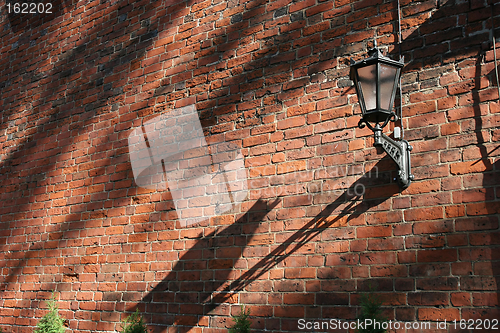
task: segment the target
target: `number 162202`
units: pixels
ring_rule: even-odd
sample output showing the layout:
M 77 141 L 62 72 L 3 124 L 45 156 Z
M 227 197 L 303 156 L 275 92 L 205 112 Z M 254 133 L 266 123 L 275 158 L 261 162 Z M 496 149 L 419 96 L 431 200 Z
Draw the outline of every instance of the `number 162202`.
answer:
M 53 6 L 52 3 L 6 3 L 8 13 L 21 14 L 51 14 Z

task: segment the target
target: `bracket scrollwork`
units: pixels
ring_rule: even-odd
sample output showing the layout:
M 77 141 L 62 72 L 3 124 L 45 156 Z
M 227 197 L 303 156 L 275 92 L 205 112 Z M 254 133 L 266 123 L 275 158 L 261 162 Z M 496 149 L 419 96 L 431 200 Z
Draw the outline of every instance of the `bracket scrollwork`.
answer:
M 382 129 L 378 124 L 373 128 L 374 134 L 374 146 L 381 146 L 394 161 L 398 166 L 399 170 L 397 180 L 402 189 L 406 189 L 414 179 L 414 175 L 411 172 L 411 168 L 410 151 L 414 148 L 406 140 L 396 141 L 382 133 Z

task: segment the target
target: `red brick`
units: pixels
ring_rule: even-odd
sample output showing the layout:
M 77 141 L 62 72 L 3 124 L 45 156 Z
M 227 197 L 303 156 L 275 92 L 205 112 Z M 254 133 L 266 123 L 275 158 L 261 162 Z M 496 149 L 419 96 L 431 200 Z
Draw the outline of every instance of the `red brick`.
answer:
M 396 262 L 396 257 L 394 253 L 392 252 L 371 252 L 373 253 L 362 254 L 360 257 L 360 263 L 363 264 L 367 265 L 376 264 L 395 264 Z
M 442 250 L 421 250 L 417 252 L 417 261 L 420 262 L 427 262 L 456 261 L 458 256 L 457 254 L 457 250 L 453 249 L 444 249 Z
M 406 240 L 406 247 L 409 248 L 439 248 L 444 247 L 445 243 L 445 239 L 444 236 L 440 236 L 426 235 L 428 236 L 424 236 L 408 237 Z
M 459 309 L 445 308 L 438 309 L 434 308 L 419 308 L 418 311 L 418 321 L 442 321 L 446 319 L 447 321 L 451 322 L 460 318 L 460 314 L 458 310 Z
M 474 276 L 470 277 L 465 277 L 461 278 L 461 289 L 465 291 L 495 291 L 496 285 L 495 279 L 492 277 L 485 277 Z
M 451 174 L 456 175 L 481 172 L 487 171 L 492 169 L 491 161 L 489 159 L 485 160 L 481 160 L 464 162 L 456 163 L 450 165 L 450 170 Z
M 289 162 L 283 163 L 278 165 L 277 173 L 280 174 L 288 173 L 293 172 L 304 170 L 306 170 L 306 161 L 296 161 L 294 162 Z
M 445 115 L 442 111 L 438 113 L 434 113 L 417 116 L 409 118 L 409 124 L 410 128 L 415 128 L 422 127 L 439 124 L 444 124 L 445 122 Z
M 402 238 L 396 238 L 392 237 L 390 238 L 374 239 L 370 239 L 368 242 L 368 250 L 371 251 L 377 251 L 398 250 L 402 250 L 404 247 L 404 242 Z M 351 251 L 355 251 L 354 250 L 351 245 Z
M 471 297 L 469 293 L 461 292 L 457 292 L 455 293 L 451 293 L 451 304 L 456 307 L 461 306 L 470 306 L 471 304 Z
M 409 294 L 409 299 L 408 303 L 415 306 L 444 306 L 448 305 L 448 293 L 432 292 L 419 292 L 417 293 L 413 293 Z
M 383 50 L 390 58 L 398 58 L 393 22 L 397 4 L 383 0 L 293 1 L 199 1 L 193 3 L 169 1 L 140 8 L 133 4 L 117 7 L 92 2 L 83 7 L 66 7 L 67 13 L 52 20 L 43 36 L 44 27 L 27 18 L 21 28 L 12 22 L 0 38 L 3 60 L 0 68 L 2 124 L 0 139 L 0 220 L 6 227 L 0 231 L 3 276 L 15 274 L 19 280 L 2 292 L 2 323 L 16 332 L 28 330 L 45 312 L 31 310 L 37 299 L 49 299 L 50 293 L 33 294 L 32 290 L 47 289 L 46 281 L 72 282 L 60 284 L 60 306 L 72 330 L 111 331 L 132 310 L 125 303 L 156 304 L 138 308 L 147 313 L 151 330 L 174 325 L 225 330 L 240 310 L 238 303 L 249 304 L 254 331 L 294 332 L 299 318 L 338 318 L 355 321 L 360 293 L 376 288 L 384 301 L 384 315 L 407 322 L 499 317 L 495 264 L 500 258 L 498 188 L 500 181 L 497 170 L 500 112 L 493 54 L 487 31 L 492 11 L 482 3 L 402 2 L 402 51 L 407 59 L 402 76 L 404 137 L 412 143 L 413 183 L 404 191 L 393 181 L 397 171 L 392 160 L 373 145 L 373 131 L 357 127 L 361 112 L 349 77 L 349 58 L 363 59 L 374 35 Z M 195 105 L 211 152 L 226 141 L 236 145 L 244 157 L 249 189 L 246 199 L 216 217 L 210 196 L 186 199 L 186 212 L 177 211 L 171 192 L 136 186 L 128 152 L 128 134 L 146 121 L 186 105 Z M 179 214 L 211 215 L 195 225 L 181 226 Z M 210 297 L 218 304 L 209 323 L 200 304 Z M 347 190 L 354 184 L 365 186 L 363 196 L 357 197 Z M 89 32 L 90 42 L 78 43 L 79 27 Z M 186 166 L 201 165 L 195 151 Z M 222 292 L 236 284 L 240 292 Z M 23 37 L 30 30 L 35 44 Z M 362 176 L 374 167 L 378 175 Z M 166 286 L 178 293 L 161 293 Z
M 406 117 L 414 116 L 418 114 L 421 114 L 428 113 L 436 111 L 436 102 L 434 101 L 425 101 L 423 102 L 417 103 L 404 106 L 403 107 L 403 115 Z
M 361 227 L 357 228 L 357 237 L 360 238 L 383 237 L 386 237 L 391 236 L 392 232 L 392 228 L 388 226 L 370 226 L 368 227 Z
M 470 240 L 470 244 L 474 246 L 481 246 L 486 244 L 489 245 L 496 245 L 500 244 L 500 233 L 496 232 L 489 232 L 486 234 L 475 234 L 471 236 Z
M 447 123 L 449 124 L 444 124 L 440 126 L 441 130 L 441 135 L 449 135 L 456 134 L 460 132 L 460 125 L 457 123 Z
M 315 110 L 315 103 L 311 103 L 305 104 L 301 103 L 300 105 L 289 107 L 287 110 L 287 116 L 290 117 L 298 115 L 303 114 L 309 113 Z
M 388 266 L 371 266 L 370 268 L 370 272 L 371 276 L 376 277 L 402 277 L 406 276 L 407 270 L 404 266 L 398 266 L 390 265 Z
M 445 209 L 445 215 L 447 218 L 452 217 L 457 217 L 464 216 L 465 214 L 465 206 L 463 205 L 452 205 L 450 206 L 446 206 Z
M 278 122 L 277 125 L 277 129 L 281 130 L 301 126 L 305 124 L 305 117 L 301 116 L 297 116 L 299 117 L 294 117 L 285 119 Z
M 313 130 L 312 124 L 308 126 L 295 129 L 289 129 L 284 132 L 285 138 L 287 140 L 300 137 L 309 136 L 312 134 Z
M 254 146 L 267 143 L 269 142 L 269 136 L 265 134 L 262 135 L 256 136 L 255 136 L 244 139 L 243 140 L 243 147 L 247 147 Z
M 448 233 L 453 231 L 453 221 L 451 220 L 442 220 L 438 221 L 435 221 L 431 222 L 427 221 L 423 222 L 416 222 L 414 225 L 414 233 L 417 234 L 426 234 L 441 233 L 446 232 Z
M 424 220 L 434 220 L 443 218 L 443 208 L 441 207 L 431 207 L 427 208 L 418 208 L 410 209 L 405 211 L 404 214 L 405 219 L 409 221 Z

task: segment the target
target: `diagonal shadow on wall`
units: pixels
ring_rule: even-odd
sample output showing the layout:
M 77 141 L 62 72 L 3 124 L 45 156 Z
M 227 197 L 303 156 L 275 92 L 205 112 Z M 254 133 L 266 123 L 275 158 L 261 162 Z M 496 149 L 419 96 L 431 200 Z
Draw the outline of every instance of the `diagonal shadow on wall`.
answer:
M 259 213 L 252 223 L 245 222 L 247 215 L 232 225 L 218 232 L 214 232 L 198 240 L 195 245 L 178 260 L 168 275 L 143 298 L 139 306 L 145 312 L 150 324 L 154 325 L 155 329 L 162 331 L 162 326 L 176 326 L 184 332 L 198 325 L 201 318 L 206 315 L 212 315 L 212 311 L 235 296 L 295 253 L 305 245 L 319 237 L 322 233 L 330 228 L 342 228 L 347 226 L 349 221 L 383 202 L 398 192 L 397 186 L 389 187 L 385 198 L 373 200 L 361 200 L 360 188 L 364 188 L 380 181 L 378 172 L 374 175 L 375 170 L 379 170 L 376 164 L 373 169 L 364 174 L 315 217 L 305 224 L 263 258 L 235 279 L 233 269 L 243 251 L 252 239 L 252 232 L 258 227 L 260 219 L 271 209 L 277 205 L 280 199 L 266 206 L 264 201 L 260 200 L 249 210 L 267 208 Z M 226 235 L 239 235 L 242 230 L 242 223 L 248 224 L 240 244 L 225 241 Z M 226 253 L 233 251 L 229 257 L 216 258 L 200 258 L 200 248 L 209 253 Z M 334 299 L 320 298 L 316 305 L 343 304 Z M 183 277 L 190 276 L 194 277 L 192 281 L 186 281 Z M 333 211 L 338 215 L 332 216 Z M 337 212 L 340 206 L 342 211 Z
M 261 261 L 235 281 L 222 290 L 228 295 L 218 294 L 214 299 L 221 299 L 221 302 L 235 291 L 241 291 L 246 286 L 271 268 L 278 264 L 282 258 L 280 254 L 284 253 L 291 247 L 293 248 L 292 253 L 296 249 L 304 245 L 309 239 L 305 234 L 312 234 L 301 229 L 302 235 L 298 232 L 287 241 L 298 243 L 293 246 L 288 246 L 283 244 L 271 253 L 272 254 Z M 410 64 L 413 70 L 429 67 L 443 61 L 447 61 L 439 55 L 441 48 L 434 45 L 428 49 L 423 51 L 428 53 L 421 54 L 423 59 L 415 59 L 414 63 Z M 447 2 L 449 3 L 441 9 L 429 20 L 422 24 L 422 29 L 432 29 L 432 27 L 437 26 L 441 23 L 440 21 L 445 19 L 447 13 L 451 6 L 455 5 L 451 2 Z M 470 46 L 467 52 L 476 49 L 481 48 L 481 43 L 485 41 L 474 37 L 469 40 Z M 461 54 L 463 50 L 450 50 L 442 56 L 450 58 L 467 56 L 467 53 Z M 475 133 L 480 136 L 481 124 L 480 114 L 476 114 L 476 126 Z M 409 42 L 413 43 L 417 39 L 423 38 L 417 34 L 408 37 Z M 162 290 L 167 287 L 168 283 L 161 283 L 158 289 Z M 143 300 L 150 301 L 155 298 L 150 294 Z M 484 146 L 479 145 L 482 152 L 482 156 L 486 157 Z M 458 6 L 458 10 L 464 10 L 465 13 L 468 9 L 463 6 Z M 336 201 L 328 207 L 334 207 L 338 202 Z M 158 291 L 155 287 L 153 293 Z M 481 142 L 479 136 L 477 142 Z M 304 228 L 310 227 L 310 223 Z M 475 101 L 477 108 L 478 100 Z M 208 307 L 209 311 L 214 308 Z M 461 28 L 466 30 L 467 26 Z M 314 220 L 310 222 L 315 224 Z M 414 43 L 411 47 L 415 47 Z M 338 199 L 342 200 L 342 196 Z
M 96 114 L 91 112 L 95 112 L 96 108 L 100 106 L 100 103 L 104 103 L 101 105 L 107 105 L 107 101 L 108 95 L 105 93 L 98 98 L 98 102 L 92 107 L 88 109 L 90 113 L 85 115 L 86 116 L 82 118 L 95 119 L 89 121 L 83 121 L 84 124 L 89 124 L 95 121 Z M 111 69 L 110 72 L 111 73 L 113 67 L 127 61 L 127 52 L 123 53 L 124 54 L 118 53 L 113 55 L 112 59 L 109 63 Z M 79 213 L 75 213 L 67 222 L 67 226 L 56 232 L 70 230 L 73 226 L 82 226 L 76 223 L 79 218 Z M 258 272 L 260 268 L 260 271 L 264 271 L 268 265 L 272 265 L 272 261 L 263 261 L 260 266 L 255 268 L 255 272 L 247 276 L 249 279 L 253 276 L 260 276 Z M 38 139 L 43 133 L 43 126 L 39 126 L 37 130 L 39 135 L 31 136 L 35 139 L 30 143 L 25 145 L 27 148 L 35 146 L 39 139 Z M 62 110 L 61 113 L 52 115 L 48 123 L 51 123 L 57 120 L 62 119 L 71 114 L 70 112 L 64 113 Z M 153 41 L 148 39 L 148 43 L 145 44 L 134 44 L 130 46 L 130 50 L 140 49 L 143 53 L 147 48 L 147 44 Z M 70 134 L 73 132 L 66 131 L 62 130 L 50 134 L 49 138 L 53 138 L 57 137 L 57 134 Z M 236 290 L 245 286 L 244 279 L 231 287 Z M 302 244 L 301 240 L 302 238 L 299 234 L 293 239 L 289 241 L 294 242 L 298 244 Z M 19 269 L 12 272 L 11 276 L 15 276 L 19 273 L 21 268 L 22 268 L 23 264 L 20 264 Z M 44 169 L 45 171 L 50 170 L 50 164 L 52 160 L 48 159 L 49 166 L 43 168 L 42 173 Z M 266 66 L 269 64 L 268 62 L 258 63 L 258 66 Z M 68 149 L 69 149 L 70 143 L 68 143 L 61 152 L 63 152 Z M 424 27 L 427 23 L 429 26 L 433 22 L 432 18 L 426 23 L 424 23 Z M 15 159 L 22 159 L 22 154 L 17 154 Z M 442 9 L 440 9 L 441 17 L 446 12 Z M 289 249 L 288 250 L 296 248 L 291 245 L 285 248 Z M 76 89 L 75 91 L 71 92 L 70 95 L 78 94 Z M 100 208 L 99 203 L 104 201 L 97 201 L 96 207 Z M 24 152 L 23 146 L 19 148 L 19 152 Z M 24 261 L 26 261 L 29 257 L 29 250 Z M 285 35 L 282 40 L 286 42 L 287 35 Z M 253 68 L 252 63 L 246 67 L 249 68 Z M 60 69 L 54 72 L 57 73 L 62 72 L 62 70 Z M 60 128 L 63 124 L 59 125 L 56 125 L 56 128 Z M 76 55 L 81 50 L 75 50 Z M 41 170 L 37 170 L 32 173 L 37 173 Z M 436 14 L 435 18 L 438 19 L 439 15 Z M 318 69 L 318 71 L 321 71 L 321 65 Z M 112 163 L 112 159 L 106 161 Z M 292 35 L 287 36 L 291 38 L 294 36 Z M 2 163 L 7 163 L 7 161 L 2 161 Z M 22 186 L 27 184 L 17 184 Z M 65 76 L 68 73 L 64 73 Z M 303 239 L 308 239 L 307 237 Z M 232 29 L 236 30 L 237 28 Z M 43 243 L 42 246 L 43 249 Z
M 0 289 L 5 297 L 12 297 L 12 284 L 18 283 L 23 269 L 31 259 L 35 261 L 42 255 L 57 256 L 58 244 L 70 244 L 82 246 L 78 241 L 80 230 L 96 227 L 93 222 L 103 217 L 102 210 L 107 199 L 98 196 L 93 200 L 74 201 L 70 208 L 59 208 L 59 215 L 52 215 L 58 221 L 45 225 L 41 223 L 43 216 L 31 211 L 32 203 L 37 201 L 38 194 L 43 196 L 57 168 L 69 166 L 59 164 L 59 160 L 80 149 L 90 148 L 91 139 L 88 134 L 96 123 L 109 121 L 109 114 L 119 117 L 115 106 L 122 102 L 123 88 L 107 83 L 110 77 L 123 70 L 125 65 L 128 70 L 131 61 L 144 58 L 158 32 L 158 19 L 138 30 L 124 27 L 123 22 L 142 13 L 129 14 L 131 7 L 126 0 L 113 3 L 120 16 L 114 21 L 97 20 L 94 28 L 86 32 L 88 36 L 79 40 L 78 46 L 63 54 L 50 72 L 38 75 L 34 72 L 25 73 L 17 67 L 12 68 L 18 78 L 29 82 L 20 89 L 27 89 L 28 83 L 41 86 L 37 93 L 43 92 L 41 98 L 46 98 L 49 109 L 39 107 L 34 109 L 34 113 L 26 116 L 28 120 L 26 135 L 17 141 L 16 150 L 6 159 L 2 159 L 0 180 L 3 191 L 1 208 L 3 216 L 0 225 L 2 236 L 9 236 L 12 228 L 26 228 L 27 241 L 15 244 L 2 244 L 3 259 L 13 264 L 2 279 Z M 83 183 L 83 187 L 89 187 L 96 176 L 104 174 L 107 166 L 125 163 L 127 156 L 120 147 L 114 148 L 104 140 L 93 152 L 110 152 L 106 157 L 97 162 L 98 166 Z M 115 40 L 128 36 L 125 47 L 116 51 L 98 45 L 90 36 L 96 35 L 104 39 L 108 38 L 109 30 L 117 21 L 123 26 Z M 14 15 L 9 17 L 12 31 L 20 34 L 19 48 L 29 41 L 32 30 L 25 30 L 27 22 Z M 64 280 L 60 278 L 59 282 L 40 282 L 36 292 L 59 290 L 56 286 Z M 33 301 L 29 307 L 23 306 L 19 316 L 33 318 L 39 302 Z M 78 276 L 71 264 L 60 270 L 58 275 Z M 5 109 L 2 113 L 3 127 L 8 125 L 9 111 Z M 111 125 L 107 133 L 111 142 L 118 139 Z M 29 213 L 35 217 L 35 223 L 27 224 L 23 217 Z M 153 2 L 145 10 L 154 11 L 161 2 Z M 99 72 L 94 76 L 84 74 L 96 67 Z M 46 156 L 40 156 L 39 150 L 46 147 L 49 151 Z M 38 16 L 32 23 L 38 27 L 42 20 Z M 49 297 L 49 293 L 39 293 L 40 297 Z M 43 234 L 42 238 L 35 238 L 36 234 Z M 65 11 L 60 8 L 56 13 L 60 14 Z M 89 57 L 86 50 L 93 50 Z M 87 93 L 92 97 L 86 102 Z M 82 217 L 82 213 L 88 214 L 86 219 Z M 1 82 L 2 87 L 9 82 Z M 129 198 L 125 192 L 123 198 Z M 171 22 L 166 22 L 167 29 Z
M 47 174 L 54 170 L 58 159 L 74 149 L 75 145 L 88 140 L 88 132 L 101 117 L 106 118 L 107 113 L 117 113 L 114 106 L 122 101 L 120 97 L 123 91 L 105 82 L 119 69 L 137 58 L 143 58 L 153 42 L 155 36 L 161 33 L 156 21 L 141 30 L 142 34 L 126 43 L 124 48 L 114 53 L 107 49 L 96 47 L 87 36 L 81 44 L 65 55 L 50 73 L 39 79 L 36 75 L 31 79 L 37 82 L 51 76 L 58 79 L 43 85 L 50 90 L 45 97 L 54 100 L 50 111 L 32 115 L 33 119 L 41 118 L 35 125 L 29 124 L 30 133 L 19 142 L 14 153 L 2 162 L 3 174 L 1 186 L 9 192 L 4 196 L 3 207 L 7 213 L 13 213 L 14 206 L 18 215 L 30 208 L 29 200 L 21 194 L 20 189 L 29 189 L 33 194 L 39 190 L 43 190 L 47 182 Z M 82 212 L 103 210 L 105 200 L 97 199 L 90 203 L 73 207 L 62 223 L 50 230 L 52 241 L 68 238 L 71 230 L 85 228 L 86 224 L 80 221 Z M 274 54 L 282 44 L 290 44 L 296 36 L 296 29 L 284 33 L 276 38 L 276 45 L 270 47 L 257 59 L 245 65 L 245 70 L 234 78 L 235 83 L 247 80 L 247 73 L 283 62 L 280 54 Z M 21 247 L 25 254 L 16 269 L 10 271 L 1 288 L 14 281 L 27 261 L 37 255 L 38 251 L 46 249 L 47 243 L 39 240 L 30 246 L 27 242 Z M 238 44 L 239 38 L 232 40 L 227 37 L 248 25 L 250 20 L 258 14 L 254 9 L 248 9 L 248 19 L 232 24 L 221 37 L 225 40 L 220 56 Z M 111 156 L 99 161 L 100 167 L 94 171 L 99 177 L 107 165 L 122 162 L 125 156 L 122 149 L 114 149 Z M 96 65 L 99 57 L 104 58 L 98 68 L 103 73 L 97 80 L 91 81 L 85 76 L 73 78 Z M 309 74 L 313 75 L 331 66 L 332 52 L 326 52 L 325 57 L 309 70 Z M 48 157 L 37 160 L 39 148 L 57 141 L 57 147 L 53 147 Z M 107 30 L 115 21 L 97 23 L 95 30 L 88 32 L 88 36 Z M 97 97 L 85 103 L 81 93 L 88 91 L 97 91 Z M 241 92 L 235 91 L 223 107 L 241 100 Z M 114 4 L 119 14 L 129 7 L 128 3 L 122 1 Z M 24 178 L 9 178 L 8 174 L 28 172 Z M 3 228 L 7 233 L 13 221 L 2 220 Z M 89 57 L 84 57 L 84 51 L 91 46 L 94 54 Z M 201 117 L 203 125 L 210 124 L 213 118 Z M 153 2 L 146 10 L 154 10 L 161 2 Z M 116 140 L 111 126 L 107 132 L 111 140 Z M 132 35 L 133 31 L 125 29 L 123 35 Z M 185 1 L 185 6 L 191 5 L 194 1 Z M 20 32 L 24 24 L 16 24 Z M 74 88 L 66 89 L 69 81 Z M 110 147 L 102 146 L 103 151 L 110 150 Z M 42 167 L 33 167 L 34 161 Z M 8 119 L 8 115 L 4 114 L 2 119 Z M 90 178 L 86 183 L 88 187 L 91 183 Z M 302 26 L 307 26 L 304 19 Z M 72 119 L 79 119 L 75 124 Z M 293 71 L 290 66 L 287 71 Z M 168 1 L 169 6 L 174 2 Z M 3 127 L 8 123 L 4 121 Z M 75 66 L 80 63 L 84 65 Z
M 474 113 L 474 129 L 462 129 L 464 130 L 473 130 L 475 134 L 476 140 L 475 146 L 479 149 L 480 157 L 476 162 L 472 163 L 470 167 L 473 168 L 479 165 L 480 169 L 484 169 L 482 177 L 482 183 L 484 194 L 486 212 L 487 216 L 477 218 L 474 224 L 481 231 L 481 223 L 488 229 L 493 229 L 490 235 L 486 235 L 487 241 L 482 244 L 471 239 L 471 247 L 481 245 L 486 246 L 486 252 L 490 252 L 484 256 L 491 261 L 491 277 L 487 276 L 478 276 L 482 273 L 476 265 L 474 268 L 474 276 L 470 277 L 463 277 L 465 283 L 473 289 L 486 292 L 492 291 L 496 293 L 496 302 L 487 302 L 480 305 L 496 306 L 499 314 L 498 307 L 500 304 L 500 267 L 497 262 L 500 258 L 495 250 L 500 248 L 495 236 L 499 234 L 498 228 L 499 224 L 500 205 L 495 205 L 494 201 L 499 201 L 499 197 L 495 195 L 495 185 L 500 184 L 500 160 L 492 164 L 490 157 L 500 146 L 489 151 L 485 143 L 490 139 L 488 134 L 483 133 L 483 112 L 480 104 L 482 100 L 479 91 L 481 87 L 482 69 L 482 62 L 485 56 L 481 51 L 477 56 L 475 67 L 475 73 L 473 81 L 472 97 Z M 467 316 L 474 319 L 489 317 L 492 314 L 480 309 L 473 309 Z M 490 82 L 495 82 L 490 77 Z M 490 233 L 489 231 L 483 230 L 483 232 Z M 474 306 L 476 301 L 474 298 L 473 304 Z M 471 226 L 473 231 L 476 228 Z M 471 257 L 475 256 L 471 252 Z M 469 207 L 466 212 L 469 213 Z M 466 127 L 464 123 L 462 127 Z
M 43 84 L 45 97 L 52 101 L 50 110 L 31 115 L 27 118 L 38 121 L 29 124 L 30 134 L 26 135 L 18 143 L 14 153 L 2 162 L 3 173 L 2 186 L 6 191 L 2 207 L 5 212 L 12 215 L 2 221 L 4 233 L 9 231 L 14 224 L 18 225 L 18 218 L 31 207 L 29 199 L 19 192 L 24 189 L 31 191 L 32 197 L 36 197 L 35 193 L 44 189 L 47 183 L 46 175 L 53 171 L 58 159 L 74 149 L 74 145 L 89 139 L 87 133 L 91 128 L 106 112 L 115 111 L 112 106 L 122 101 L 118 97 L 122 92 L 105 81 L 114 74 L 115 70 L 137 58 L 143 58 L 153 42 L 153 37 L 159 34 L 155 21 L 150 26 L 142 30 L 143 34 L 131 39 L 121 51 L 114 52 L 96 47 L 88 38 L 62 58 L 48 75 L 28 77 L 29 73 L 22 76 L 34 83 L 39 82 Z M 15 254 L 9 258 L 18 261 L 17 267 L 10 269 L 8 275 L 2 282 L 1 290 L 8 290 L 10 283 L 16 282 L 23 268 L 30 259 L 37 258 L 41 251 L 56 251 L 57 241 L 70 240 L 75 237 L 73 232 L 87 227 L 87 221 L 81 221 L 83 212 L 90 212 L 90 216 L 102 210 L 107 199 L 96 199 L 91 202 L 73 206 L 70 210 L 60 209 L 64 219 L 56 224 L 47 227 L 48 240 L 30 239 L 25 243 L 8 247 Z M 101 167 L 96 170 L 97 175 L 104 171 L 105 166 L 123 161 L 124 153 L 118 149 L 100 162 Z M 280 62 L 279 56 L 273 57 L 263 57 L 246 65 L 248 70 L 265 67 Z M 86 70 L 93 68 L 98 60 L 104 62 L 98 66 L 103 75 L 91 82 L 87 76 L 78 76 Z M 243 27 L 241 22 L 232 25 L 223 37 L 226 41 L 225 48 L 238 44 L 238 40 L 228 40 L 227 36 Z M 37 150 L 45 144 L 59 141 L 56 147 L 52 147 L 48 157 L 38 160 Z M 97 28 L 89 32 L 89 36 L 105 31 L 115 21 L 96 23 Z M 83 104 L 82 92 L 98 90 L 95 99 Z M 287 43 L 294 39 L 295 34 L 290 32 L 281 35 L 277 41 L 281 43 Z M 12 18 L 12 28 L 19 32 L 30 33 L 23 30 L 25 25 Z M 115 3 L 119 15 L 128 4 L 124 2 Z M 22 173 L 28 173 L 24 178 L 8 178 L 9 174 Z M 84 51 L 91 47 L 94 52 L 91 57 L 84 57 Z M 52 283 L 45 283 L 40 287 L 44 290 L 54 289 Z M 245 72 L 235 80 L 245 81 Z M 323 66 L 317 66 L 311 73 L 322 70 Z M 49 77 L 56 78 L 49 83 L 44 82 Z M 132 34 L 132 31 L 124 30 L 123 35 Z M 4 112 L 2 119 L 7 120 L 9 115 Z M 322 61 L 326 66 L 330 59 L 326 59 Z M 86 183 L 87 187 L 92 183 L 90 178 Z M 42 166 L 33 168 L 34 162 Z M 275 51 L 276 47 L 272 47 L 267 51 Z M 153 7 L 159 3 L 155 2 L 149 8 Z M 112 128 L 107 132 L 111 136 Z M 110 147 L 103 147 L 104 152 Z M 76 273 L 70 269 L 69 274 Z M 21 42 L 29 42 L 21 38 Z M 68 89 L 67 84 L 74 88 Z
M 491 34 L 498 35 L 498 28 L 493 32 L 493 20 L 497 21 L 500 14 L 500 4 L 494 0 L 485 3 L 450 0 L 436 2 L 437 9 L 428 20 L 413 28 L 413 32 L 404 38 L 401 46 L 406 62 L 405 71 L 415 72 L 436 69 L 435 77 L 439 78 L 439 67 L 455 63 L 459 69 L 470 65 L 466 64 L 461 67 L 460 61 L 476 57 L 473 78 L 469 81 L 471 97 L 469 101 L 473 113 L 469 115 L 472 121 L 463 123 L 460 134 L 471 133 L 470 146 L 477 146 L 480 156 L 477 161 L 471 164 L 470 168 L 484 170 L 478 178 L 483 180 L 480 191 L 484 193 L 486 202 L 484 214 L 464 216 L 469 226 L 460 225 L 461 232 L 466 232 L 468 238 L 481 231 L 486 225 L 486 229 L 498 229 L 498 197 L 495 199 L 494 186 L 498 185 L 499 163 L 491 163 L 491 158 L 499 153 L 485 144 L 489 141 L 489 136 L 484 133 L 484 108 L 489 106 L 483 102 L 498 99 L 498 94 L 494 88 L 480 94 L 479 90 L 486 88 L 482 79 L 486 78 L 493 83 L 494 72 L 486 73 L 483 61 L 486 49 L 492 49 Z M 470 276 L 455 277 L 454 283 L 479 292 L 496 292 L 496 302 L 481 304 L 481 300 L 471 300 L 473 307 L 480 305 L 489 306 L 489 309 L 466 309 L 462 311 L 462 319 L 495 317 L 493 307 L 500 305 L 500 269 L 496 262 L 499 258 L 494 249 L 499 246 L 494 236 L 487 236 L 488 240 L 483 243 L 469 243 L 463 252 L 459 252 L 461 259 L 474 261 L 482 257 L 491 262 L 491 270 L 483 277 L 471 269 Z M 403 29 L 411 29 L 415 21 L 403 19 Z M 397 46 L 390 53 L 393 58 L 397 58 L 398 50 Z M 461 15 L 463 22 L 457 22 L 454 15 Z M 403 13 L 411 14 L 411 8 L 403 8 Z M 466 75 L 458 80 L 466 81 L 469 79 Z M 427 134 L 423 131 L 415 130 L 417 134 Z M 454 121 L 446 111 L 449 121 Z M 460 216 L 454 221 L 460 223 Z M 481 20 L 482 15 L 489 14 Z M 393 31 L 397 33 L 396 24 Z M 491 128 L 491 122 L 486 128 Z M 418 180 L 418 170 L 416 176 Z

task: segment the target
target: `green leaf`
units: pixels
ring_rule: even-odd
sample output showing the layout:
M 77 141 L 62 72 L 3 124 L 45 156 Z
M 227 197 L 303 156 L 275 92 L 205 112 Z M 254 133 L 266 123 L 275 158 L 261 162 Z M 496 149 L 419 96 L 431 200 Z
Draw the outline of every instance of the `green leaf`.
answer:
M 55 297 L 54 292 L 52 292 L 51 300 L 47 301 L 49 312 L 44 316 L 40 320 L 37 324 L 37 327 L 34 332 L 37 333 L 65 333 L 66 329 L 64 325 L 64 319 L 58 315 L 58 308 Z
M 382 303 L 378 297 L 368 294 L 370 295 L 362 295 L 360 299 L 361 311 L 357 318 L 362 322 L 363 322 L 367 319 L 378 322 L 382 327 L 382 323 L 387 322 L 387 318 L 382 315 L 382 311 L 381 307 Z M 386 330 L 380 327 L 381 328 L 372 326 L 364 326 L 363 328 L 356 331 L 358 333 L 386 333 Z
M 136 311 L 122 322 L 122 328 L 120 332 L 123 333 L 147 333 L 147 328 L 140 314 L 138 309 L 136 309 Z
M 240 314 L 236 316 L 232 316 L 232 317 L 235 322 L 235 324 L 229 329 L 229 333 L 249 333 L 250 331 L 251 322 L 248 318 L 250 314 L 250 311 L 246 312 L 243 305 L 241 305 L 241 309 Z

